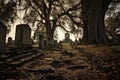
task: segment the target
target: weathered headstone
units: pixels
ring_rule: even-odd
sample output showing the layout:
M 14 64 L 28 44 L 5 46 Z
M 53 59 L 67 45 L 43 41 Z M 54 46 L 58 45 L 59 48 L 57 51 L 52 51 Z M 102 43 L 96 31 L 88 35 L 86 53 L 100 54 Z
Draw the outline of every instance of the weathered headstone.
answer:
M 70 34 L 69 33 L 65 33 L 65 39 L 70 39 Z
M 8 46 L 9 47 L 13 45 L 12 37 L 8 37 L 7 47 Z
M 7 28 L 1 21 L 0 24 L 0 52 L 4 52 L 6 44 L 5 41 L 6 43 L 6 38 Z
M 69 33 L 65 33 L 65 38 L 63 42 L 68 43 L 70 43 L 71 39 L 70 41 L 70 34 Z
M 78 45 L 78 42 L 76 38 L 75 41 L 75 45 Z
M 44 45 L 46 49 L 47 43 L 47 42 L 44 38 Z
M 57 40 L 54 40 L 54 47 L 57 48 L 58 47 L 58 43 Z
M 47 48 L 52 49 L 54 49 L 54 39 L 50 40 L 47 40 Z
M 17 25 L 16 28 L 15 42 L 16 46 L 19 47 L 31 47 L 32 43 L 31 38 L 31 27 L 30 29 L 29 25 L 25 24 L 19 24 L 21 25 Z
M 44 42 L 44 38 L 42 34 L 40 34 L 39 37 L 39 48 L 45 48 Z
M 115 38 L 112 38 L 112 42 L 114 45 L 118 45 L 119 41 L 117 37 L 113 37 Z
M 79 44 L 81 44 L 82 39 L 80 37 L 78 43 Z

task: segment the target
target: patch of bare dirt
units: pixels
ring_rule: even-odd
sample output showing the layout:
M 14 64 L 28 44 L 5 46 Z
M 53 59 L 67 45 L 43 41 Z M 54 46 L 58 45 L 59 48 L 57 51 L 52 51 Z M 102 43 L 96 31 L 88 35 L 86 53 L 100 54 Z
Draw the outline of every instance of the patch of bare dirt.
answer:
M 19 67 L 16 67 L 11 69 L 3 70 L 4 73 L 1 73 L 0 76 L 4 80 L 11 80 L 9 79 L 16 80 L 120 80 L 120 58 L 119 60 L 120 54 L 120 46 L 102 46 L 94 45 L 82 46 L 72 47 L 68 44 L 64 44 L 63 47 L 64 48 L 60 51 L 48 50 L 39 50 L 35 52 L 42 52 L 43 54 L 43 55 L 32 60 Z M 7 73 L 6 75 L 4 74 L 8 72 L 10 72 L 11 75 L 12 73 L 16 74 L 15 76 L 11 76 L 11 78 Z M 5 77 L 8 76 L 10 77 Z M 1 68 L 3 68 L 2 66 Z M 9 68 L 9 65 L 8 66 Z

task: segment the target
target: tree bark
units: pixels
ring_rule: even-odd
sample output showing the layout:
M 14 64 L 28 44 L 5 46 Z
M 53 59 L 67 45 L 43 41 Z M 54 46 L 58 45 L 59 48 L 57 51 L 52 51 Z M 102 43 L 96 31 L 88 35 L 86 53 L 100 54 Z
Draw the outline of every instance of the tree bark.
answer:
M 49 17 L 48 15 L 46 18 L 46 24 L 45 22 L 46 30 L 46 43 L 47 41 L 46 45 L 47 43 L 46 48 L 48 49 L 52 49 L 54 44 L 53 41 L 55 40 L 53 38 L 54 34 L 54 30 L 51 28 L 53 27 L 50 22 Z
M 53 41 L 54 43 L 53 34 L 54 36 L 54 32 L 49 29 L 47 29 L 46 32 L 47 46 L 47 48 L 50 49 L 54 48 L 53 44 L 54 45 Z
M 82 44 L 104 44 L 108 43 L 108 39 L 105 33 L 105 29 L 104 20 L 105 14 L 109 5 L 111 1 L 112 0 L 82 0 L 82 8 L 83 24 L 83 33 Z
M 50 20 L 49 16 L 50 18 L 49 14 L 47 17 L 46 15 L 46 21 L 45 19 L 46 23 L 45 22 L 46 30 L 46 37 L 47 45 L 47 49 L 53 49 L 54 47 L 54 31 L 55 33 L 57 19 L 55 18 L 52 22 L 51 24 Z

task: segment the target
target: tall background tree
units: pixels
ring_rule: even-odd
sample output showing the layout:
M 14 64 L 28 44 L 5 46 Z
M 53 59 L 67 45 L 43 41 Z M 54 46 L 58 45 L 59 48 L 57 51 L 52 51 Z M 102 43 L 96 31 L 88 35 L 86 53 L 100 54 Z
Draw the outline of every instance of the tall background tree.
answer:
M 10 30 L 11 25 L 9 24 L 13 23 L 16 18 L 17 14 L 16 16 L 16 2 L 13 1 L 15 0 L 0 0 L 0 22 L 3 22 L 8 28 L 8 33 Z
M 69 31 L 67 30 L 66 30 L 65 25 L 68 24 L 70 28 L 71 26 L 73 30 L 74 28 L 75 30 L 75 26 L 73 25 L 77 25 L 77 26 L 81 24 L 80 8 L 81 10 L 80 0 L 72 1 L 74 0 L 26 0 L 25 11 L 25 15 L 24 20 L 28 22 L 26 23 L 32 23 L 34 24 L 32 25 L 37 24 L 37 29 L 40 29 L 38 28 L 42 26 L 44 27 L 46 32 L 45 31 L 46 35 L 47 45 L 48 48 L 51 48 L 53 44 L 52 42 L 53 42 L 54 33 L 56 29 L 58 26 L 64 29 L 65 31 Z

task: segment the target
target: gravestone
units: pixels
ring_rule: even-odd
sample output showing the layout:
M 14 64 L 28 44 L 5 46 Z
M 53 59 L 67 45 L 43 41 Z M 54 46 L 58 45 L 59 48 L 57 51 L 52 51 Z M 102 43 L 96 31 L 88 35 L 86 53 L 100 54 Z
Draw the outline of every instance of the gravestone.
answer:
M 76 44 L 74 45 L 78 45 L 78 42 L 76 38 L 74 43 Z
M 13 42 L 12 37 L 8 37 L 7 47 L 8 46 L 9 47 L 13 45 Z
M 7 28 L 1 21 L 0 23 L 0 52 L 4 52 L 5 50 L 6 43 L 4 42 L 6 42 L 6 38 Z
M 39 37 L 39 48 L 45 48 L 44 38 L 42 34 L 40 34 Z
M 57 48 L 58 47 L 58 43 L 57 40 L 54 40 L 54 48 Z
M 82 39 L 80 37 L 78 43 L 79 44 L 81 44 Z
M 120 45 L 120 34 L 116 34 L 115 36 L 110 39 L 110 45 Z
M 44 46 L 46 49 L 47 43 L 47 42 L 44 38 Z
M 21 25 L 17 25 L 16 28 L 15 42 L 15 45 L 18 47 L 31 47 L 32 46 L 31 35 L 31 29 L 28 24 L 19 24 Z
M 65 33 L 65 39 L 69 40 L 70 38 L 70 34 L 69 33 Z
M 69 33 L 65 33 L 65 38 L 63 42 L 68 43 L 72 42 L 71 41 L 70 38 L 70 34 Z

